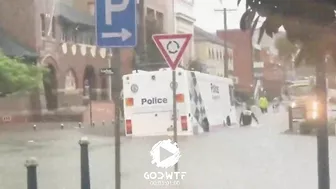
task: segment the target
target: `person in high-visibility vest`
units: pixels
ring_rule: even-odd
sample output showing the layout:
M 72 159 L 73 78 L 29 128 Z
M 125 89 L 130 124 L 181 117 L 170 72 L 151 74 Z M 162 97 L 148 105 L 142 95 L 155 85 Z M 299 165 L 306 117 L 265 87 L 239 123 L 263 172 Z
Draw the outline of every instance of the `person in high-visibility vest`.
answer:
M 269 112 L 267 111 L 268 107 L 268 101 L 266 97 L 265 96 L 261 96 L 259 99 L 259 107 L 261 111 L 263 114 Z

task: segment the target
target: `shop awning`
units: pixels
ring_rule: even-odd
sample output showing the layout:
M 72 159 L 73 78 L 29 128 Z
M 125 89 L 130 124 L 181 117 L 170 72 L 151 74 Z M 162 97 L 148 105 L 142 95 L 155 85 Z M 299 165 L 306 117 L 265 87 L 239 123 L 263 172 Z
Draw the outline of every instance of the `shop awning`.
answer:
M 94 16 L 91 15 L 87 13 L 79 11 L 74 8 L 67 5 L 63 3 L 59 3 L 56 10 L 55 15 L 60 17 L 65 20 L 69 22 L 71 22 L 75 24 L 78 24 L 90 26 L 95 26 L 95 21 Z
M 10 37 L 0 28 L 0 49 L 6 56 L 13 57 L 18 57 L 33 58 L 37 58 L 38 56 L 38 54 L 33 50 L 23 46 L 24 45 L 21 45 L 13 39 Z

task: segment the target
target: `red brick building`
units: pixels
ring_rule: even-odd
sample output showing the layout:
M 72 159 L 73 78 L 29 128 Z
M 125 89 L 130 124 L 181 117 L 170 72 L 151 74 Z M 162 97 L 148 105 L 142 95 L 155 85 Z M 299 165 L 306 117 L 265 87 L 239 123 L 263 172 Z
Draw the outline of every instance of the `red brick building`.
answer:
M 238 29 L 233 29 L 226 32 L 227 39 L 229 43 L 233 44 L 233 61 L 234 67 L 233 76 L 238 78 L 236 85 L 236 89 L 243 92 L 250 93 L 253 91 L 253 87 L 250 87 L 254 84 L 252 54 L 251 36 L 249 31 L 245 32 Z M 223 30 L 217 30 L 217 36 L 224 40 L 225 40 L 225 34 Z
M 242 31 L 239 29 L 234 29 L 226 31 L 227 41 L 233 44 L 234 52 L 234 56 L 233 60 L 234 64 L 234 70 L 232 75 L 237 78 L 236 86 L 236 90 L 243 93 L 248 94 L 252 94 L 256 80 L 261 80 L 264 88 L 270 96 L 275 96 L 280 93 L 283 82 L 283 73 L 282 68 L 277 62 L 274 55 L 271 54 L 270 48 L 260 47 L 252 47 L 251 39 L 251 35 L 250 31 Z M 221 39 L 225 40 L 225 34 L 223 30 L 218 30 L 217 34 Z M 254 40 L 253 43 L 257 43 Z M 270 44 L 273 40 L 271 39 Z
M 5 0 L 0 2 L 0 48 L 7 56 L 20 56 L 50 69 L 50 75 L 51 83 L 44 82 L 44 91 L 40 91 L 32 97 L 20 97 L 20 101 L 16 100 L 11 101 L 6 98 L 0 99 L 2 106 L 0 109 L 0 116 L 20 117 L 36 117 L 35 114 L 41 114 L 42 110 L 48 110 L 49 113 L 56 113 L 74 106 L 82 106 L 84 101 L 83 94 L 83 85 L 85 80 L 89 80 L 92 90 L 91 94 L 94 100 L 107 100 L 107 79 L 99 74 L 99 69 L 107 66 L 107 61 L 108 55 L 107 50 L 103 48 L 99 48 L 94 45 L 95 41 L 94 16 L 88 11 L 80 11 L 74 6 L 66 4 L 61 1 L 55 4 L 51 1 L 43 0 Z M 132 69 L 133 49 L 121 49 L 122 69 L 122 73 L 129 73 Z M 112 64 L 116 63 L 112 60 Z
M 283 86 L 285 81 L 285 77 L 283 65 L 281 65 L 277 59 L 277 56 L 271 54 L 269 48 L 265 48 L 260 51 L 261 55 L 262 62 L 264 62 L 263 74 L 263 78 L 262 80 L 264 89 L 266 90 L 269 97 L 272 98 L 280 95 L 281 94 L 281 90 Z

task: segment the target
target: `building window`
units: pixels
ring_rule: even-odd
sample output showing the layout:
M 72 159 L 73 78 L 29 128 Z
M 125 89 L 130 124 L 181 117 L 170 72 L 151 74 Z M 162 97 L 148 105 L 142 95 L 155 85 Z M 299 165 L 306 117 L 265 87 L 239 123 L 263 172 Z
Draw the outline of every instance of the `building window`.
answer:
M 42 14 L 40 15 L 41 27 L 41 33 L 42 37 L 45 37 L 46 35 L 46 25 L 45 20 L 46 22 L 45 15 L 46 14 Z
M 219 51 L 216 52 L 217 60 L 220 60 L 220 56 Z
M 70 26 L 63 26 L 62 29 L 62 40 L 68 42 L 76 42 L 76 30 Z
M 208 49 L 208 57 L 211 58 L 211 51 L 212 50 Z
M 84 44 L 94 45 L 95 43 L 95 36 L 94 32 L 96 32 L 92 29 L 93 30 L 83 30 L 79 28 L 81 27 L 76 27 L 68 25 L 64 25 L 63 27 L 62 25 L 62 41 L 69 42 L 79 43 Z
M 156 14 L 156 20 L 158 25 L 160 29 L 163 29 L 164 23 L 164 17 L 163 13 L 157 11 Z
M 56 36 L 56 20 L 54 16 L 51 21 L 52 21 L 51 25 L 52 29 L 51 27 L 51 32 L 52 38 L 54 38 L 55 40 Z
M 64 28 L 62 28 L 62 32 L 61 39 L 62 42 L 66 42 L 67 40 L 67 36 Z
M 153 9 L 149 8 L 147 8 L 147 12 L 146 16 L 149 20 L 153 21 L 151 20 L 155 20 L 155 11 Z
M 70 31 L 69 27 L 65 26 L 63 26 L 62 29 L 62 36 L 61 40 L 65 42 L 68 41 L 70 41 Z
M 95 6 L 94 2 L 89 2 L 87 3 L 88 9 L 91 15 L 94 15 L 95 13 Z

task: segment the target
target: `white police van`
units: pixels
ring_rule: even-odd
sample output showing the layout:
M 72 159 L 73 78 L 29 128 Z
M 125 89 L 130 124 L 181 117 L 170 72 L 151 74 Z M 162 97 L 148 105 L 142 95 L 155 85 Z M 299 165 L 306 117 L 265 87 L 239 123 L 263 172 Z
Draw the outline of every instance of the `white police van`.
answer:
M 233 83 L 231 79 L 206 74 L 194 71 L 189 71 L 181 69 L 176 69 L 176 75 L 177 87 L 176 91 L 177 113 L 177 129 L 178 135 L 191 135 L 211 130 L 218 126 L 222 127 L 225 124 L 237 124 L 236 111 L 233 96 Z M 173 121 L 172 117 L 173 109 L 172 80 L 172 73 L 170 69 L 160 69 L 159 71 L 136 73 L 125 75 L 123 77 L 123 86 L 124 108 L 125 126 L 126 136 L 148 136 L 173 135 Z

